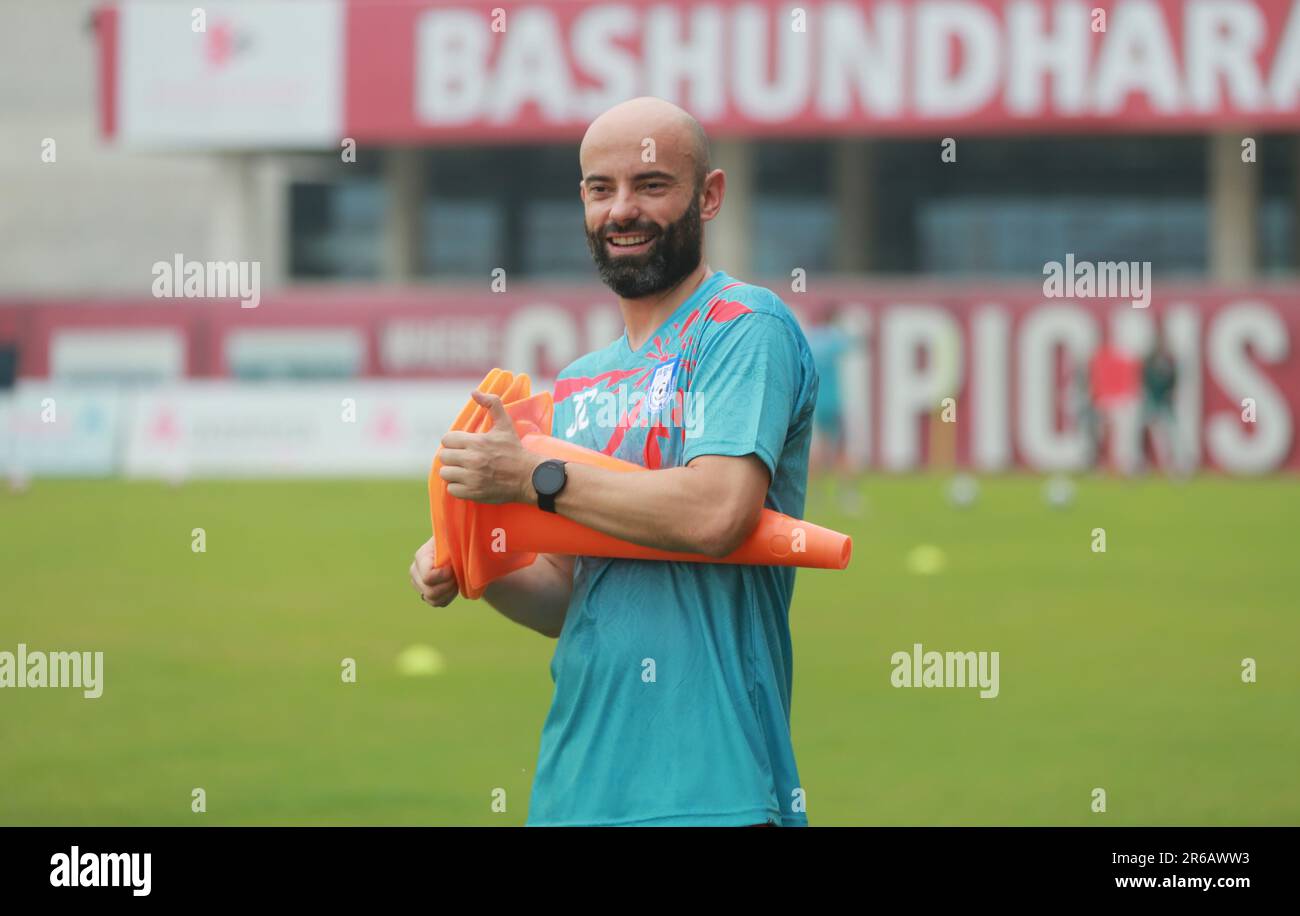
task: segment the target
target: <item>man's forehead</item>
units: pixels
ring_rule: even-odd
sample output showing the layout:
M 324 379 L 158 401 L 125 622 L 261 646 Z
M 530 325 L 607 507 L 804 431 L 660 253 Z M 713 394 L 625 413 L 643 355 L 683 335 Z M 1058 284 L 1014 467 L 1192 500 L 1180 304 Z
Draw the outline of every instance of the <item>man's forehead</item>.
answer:
M 681 126 L 665 119 L 653 118 L 641 123 L 594 123 L 584 138 L 579 153 L 580 163 L 584 176 L 598 167 L 603 175 L 615 171 L 621 174 L 634 174 L 652 167 L 673 173 L 691 168 L 689 151 L 690 143 Z
M 580 165 L 583 177 L 596 173 L 609 177 L 627 177 L 650 171 L 658 171 L 676 175 L 688 172 L 691 168 L 690 157 L 675 144 L 665 145 L 646 137 L 647 142 L 616 139 L 584 145 L 580 151 Z

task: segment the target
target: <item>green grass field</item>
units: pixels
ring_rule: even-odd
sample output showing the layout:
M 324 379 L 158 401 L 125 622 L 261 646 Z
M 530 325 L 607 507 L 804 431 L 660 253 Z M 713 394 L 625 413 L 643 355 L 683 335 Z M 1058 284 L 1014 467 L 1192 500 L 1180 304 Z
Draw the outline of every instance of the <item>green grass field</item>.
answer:
M 1050 510 L 1035 477 L 984 480 L 974 507 L 950 508 L 941 477 L 869 478 L 861 481 L 866 510 L 860 518 L 843 517 L 820 487 L 810 499 L 808 518 L 854 534 L 855 559 L 847 572 L 800 571 L 791 616 L 796 657 L 792 722 L 812 824 L 1300 824 L 1300 485 L 1295 480 L 1083 481 L 1071 508 Z M 419 602 L 406 579 L 412 551 L 428 534 L 423 482 L 196 482 L 177 488 L 151 483 L 38 481 L 26 494 L 0 493 L 0 650 L 103 650 L 105 694 L 89 701 L 73 690 L 0 689 L 0 824 L 523 824 L 541 728 L 552 692 L 547 664 L 555 644 L 470 601 L 437 611 Z M 892 688 L 890 655 L 918 643 L 935 650 L 998 650 L 1001 695 L 985 700 L 974 690 Z M 435 646 L 447 664 L 435 677 L 402 677 L 393 662 L 404 646 Z M 943 549 L 947 567 L 932 576 L 909 572 L 907 554 L 922 543 Z M 1257 659 L 1258 683 L 1241 683 L 1244 657 Z M 1107 790 L 1107 813 L 1090 812 L 1093 787 Z M 357 684 L 340 682 L 344 657 L 357 660 Z M 190 812 L 194 787 L 207 793 L 207 814 Z M 1090 550 L 1094 527 L 1106 528 L 1107 553 Z M 191 552 L 191 530 L 205 528 L 207 552 Z M 506 790 L 507 813 L 490 810 L 496 787 Z

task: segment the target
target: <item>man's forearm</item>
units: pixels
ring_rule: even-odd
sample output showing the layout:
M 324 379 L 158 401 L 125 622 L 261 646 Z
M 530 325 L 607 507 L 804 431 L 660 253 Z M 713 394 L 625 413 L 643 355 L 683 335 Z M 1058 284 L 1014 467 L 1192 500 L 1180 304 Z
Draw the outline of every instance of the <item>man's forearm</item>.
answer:
M 482 596 L 494 609 L 515 622 L 552 638 L 558 638 L 563 625 L 572 591 L 572 558 L 551 557 L 542 553 L 533 564 L 501 578 L 488 585 Z
M 566 465 L 568 483 L 555 502 L 558 513 L 587 527 L 639 545 L 663 550 L 721 556 L 731 552 L 752 530 L 762 506 L 754 504 L 753 496 L 727 478 L 693 465 L 671 469 L 622 472 L 571 462 Z M 766 480 L 766 469 L 758 462 L 762 482 Z

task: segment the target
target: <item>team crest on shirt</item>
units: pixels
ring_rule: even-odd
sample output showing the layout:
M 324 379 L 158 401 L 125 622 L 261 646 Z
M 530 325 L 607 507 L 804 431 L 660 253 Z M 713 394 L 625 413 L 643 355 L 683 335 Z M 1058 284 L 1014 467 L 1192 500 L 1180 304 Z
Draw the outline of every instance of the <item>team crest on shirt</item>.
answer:
M 675 388 L 681 357 L 678 355 L 662 363 L 655 371 L 650 383 L 646 406 L 648 415 L 657 412 L 667 405 Z

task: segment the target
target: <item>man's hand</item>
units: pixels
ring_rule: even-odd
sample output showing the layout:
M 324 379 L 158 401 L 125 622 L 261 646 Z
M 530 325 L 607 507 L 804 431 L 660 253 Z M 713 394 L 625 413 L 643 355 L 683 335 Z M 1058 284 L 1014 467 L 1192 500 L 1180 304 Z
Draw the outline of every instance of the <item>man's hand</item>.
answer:
M 573 557 L 539 555 L 532 565 L 515 571 L 496 580 L 488 586 L 484 594 L 489 604 L 509 619 L 551 638 L 559 637 L 572 593 Z M 435 543 L 431 537 L 416 552 L 410 568 L 410 578 L 413 586 L 425 602 L 435 607 L 445 607 L 456 598 L 458 591 L 452 567 L 434 567 Z
M 435 546 L 432 536 L 416 552 L 410 568 L 410 575 L 413 586 L 421 596 L 422 600 L 434 607 L 444 607 L 451 603 L 458 594 L 458 589 L 451 566 L 434 567 Z
M 524 449 L 511 421 L 499 397 L 475 391 L 471 394 L 478 404 L 488 409 L 492 420 L 492 429 L 484 433 L 449 432 L 442 440 L 440 477 L 448 483 L 448 493 L 455 497 L 482 503 L 536 502 L 536 497 L 531 484 L 532 471 L 545 459 Z

